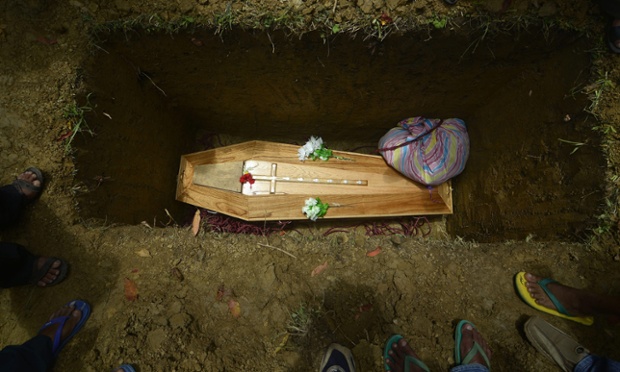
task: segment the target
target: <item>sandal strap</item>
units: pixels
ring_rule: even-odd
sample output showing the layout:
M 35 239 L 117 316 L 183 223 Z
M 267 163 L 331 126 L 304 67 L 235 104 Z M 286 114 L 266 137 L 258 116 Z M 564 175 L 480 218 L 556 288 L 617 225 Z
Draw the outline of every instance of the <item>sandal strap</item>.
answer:
M 24 189 L 26 189 L 33 192 L 40 192 L 41 190 L 41 186 L 36 186 L 30 182 L 27 181 L 22 179 L 17 179 L 13 181 L 13 185 L 23 194 Z
M 67 316 L 62 316 L 53 319 L 44 324 L 41 328 L 39 332 L 44 329 L 54 324 L 58 324 L 58 327 L 55 332 L 54 337 L 52 349 L 52 353 L 56 353 L 61 343 L 61 339 L 62 331 L 66 322 L 71 317 Z
M 405 368 L 405 372 L 409 372 L 410 370 L 410 365 L 413 364 L 425 371 L 430 372 L 430 370 L 428 366 L 420 360 L 408 354 L 405 358 L 405 365 L 404 363 Z
M 30 283 L 36 285 L 49 271 L 53 264 L 57 259 L 50 257 L 45 261 L 41 267 L 41 268 L 36 269 L 31 275 L 30 279 Z M 36 264 L 36 259 L 35 261 L 35 266 Z M 37 257 L 38 261 L 39 257 Z
M 36 186 L 32 183 L 22 179 L 18 179 L 14 180 L 12 184 L 17 188 L 19 192 L 23 194 L 25 189 L 31 191 L 35 193 L 39 193 L 42 191 L 42 187 L 44 182 L 44 177 L 40 169 L 36 167 L 29 167 L 22 173 L 29 172 L 35 174 L 36 178 L 41 184 L 40 186 Z
M 543 290 L 549 298 L 556 308 L 558 312 L 564 315 L 571 316 L 571 315 L 566 309 L 560 302 L 557 298 L 547 287 L 548 284 L 557 283 L 554 279 L 549 278 L 545 278 L 537 282 L 537 283 Z
M 29 283 L 36 285 L 45 277 L 53 266 L 54 262 L 59 261 L 60 265 L 56 268 L 59 272 L 54 280 L 46 284 L 46 287 L 54 286 L 64 280 L 68 272 L 68 266 L 67 262 L 59 258 L 55 257 L 48 257 L 47 259 L 40 268 L 34 270 L 29 279 Z M 38 260 L 40 257 L 35 258 Z M 36 260 L 35 263 L 36 266 Z
M 477 354 L 480 354 L 483 358 L 486 364 L 487 368 L 490 368 L 490 361 L 488 357 L 483 349 L 480 345 L 480 344 L 474 341 L 474 345 L 473 346 L 462 361 L 461 365 L 465 365 L 470 364 L 470 363 Z

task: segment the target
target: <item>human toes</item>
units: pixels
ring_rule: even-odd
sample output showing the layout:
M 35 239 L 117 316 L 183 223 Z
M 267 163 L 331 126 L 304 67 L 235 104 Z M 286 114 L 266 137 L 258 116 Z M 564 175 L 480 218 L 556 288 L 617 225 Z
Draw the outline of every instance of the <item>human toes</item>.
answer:
M 66 338 L 70 333 L 78 322 L 81 316 L 81 312 L 78 310 L 76 310 L 74 306 L 63 306 L 63 307 L 54 312 L 50 317 L 49 320 L 50 321 L 56 318 L 69 316 L 63 328 L 61 334 L 61 339 Z M 41 334 L 46 336 L 54 340 L 56 332 L 60 324 L 55 323 L 48 326 L 40 331 Z
M 49 320 L 51 320 L 55 318 L 66 316 L 69 316 L 75 309 L 75 307 L 73 306 L 64 306 L 56 311 L 51 315 Z
M 60 273 L 61 260 L 55 260 L 50 267 L 43 277 L 37 282 L 37 285 L 43 287 L 55 281 Z M 40 257 L 37 261 L 37 269 L 41 269 L 47 260 L 47 257 Z
M 392 348 L 394 351 L 399 357 L 404 359 L 407 355 L 415 356 L 415 353 L 408 343 L 404 338 L 402 338 L 396 342 L 392 344 Z
M 386 362 L 392 369 L 393 370 L 399 372 L 402 370 L 403 359 L 402 355 L 398 352 L 396 343 L 393 343 L 392 348 L 392 350 L 388 351 L 389 358 L 386 358 Z
M 415 371 L 424 371 L 418 365 L 413 363 L 407 362 L 407 357 L 411 356 L 417 359 L 417 356 L 414 351 L 405 339 L 403 338 L 392 344 L 392 350 L 389 351 L 388 354 L 392 359 L 391 363 L 388 363 L 393 370 L 398 372 L 406 370 Z
M 472 324 L 467 323 L 462 326 L 461 331 L 462 336 L 461 343 L 459 346 L 461 350 L 461 355 L 466 355 L 470 353 L 474 348 L 476 343 L 479 344 L 483 351 L 483 352 L 487 354 L 488 359 L 490 351 L 485 341 L 477 330 L 471 325 Z M 471 360 L 469 364 L 477 363 L 489 367 L 483 355 L 478 351 Z
M 526 273 L 525 275 L 526 283 L 525 283 L 529 293 L 533 295 L 534 297 L 534 295 L 542 290 L 538 282 L 544 279 L 532 274 Z
M 32 184 L 37 187 L 41 185 L 41 181 L 40 181 L 35 173 L 31 171 L 25 171 L 17 177 L 19 180 L 23 180 Z
M 60 272 L 59 270 L 51 269 L 45 275 L 44 277 L 39 280 L 37 284 L 40 286 L 45 286 L 51 283 L 56 280 Z
M 542 280 L 542 278 L 530 273 L 525 273 L 525 277 L 528 283 L 531 283 L 537 285 L 537 282 L 541 280 Z

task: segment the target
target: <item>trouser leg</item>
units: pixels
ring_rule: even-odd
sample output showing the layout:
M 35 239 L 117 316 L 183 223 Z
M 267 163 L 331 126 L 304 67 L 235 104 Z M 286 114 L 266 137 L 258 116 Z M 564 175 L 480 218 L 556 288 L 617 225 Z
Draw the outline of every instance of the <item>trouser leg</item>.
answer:
M 13 185 L 6 185 L 1 187 L 0 188 L 0 227 L 4 227 L 12 224 L 17 221 L 23 205 L 24 197 Z
M 22 246 L 16 243 L 0 242 L 0 287 L 7 288 L 22 285 L 29 284 L 29 280 L 33 270 L 37 257 L 28 251 Z
M 577 364 L 573 370 L 573 372 L 620 372 L 620 362 L 611 359 L 590 354 L 584 358 Z
M 52 342 L 48 336 L 38 335 L 21 345 L 11 345 L 6 347 L 0 351 L 0 372 L 44 372 L 50 369 L 53 362 L 52 346 Z

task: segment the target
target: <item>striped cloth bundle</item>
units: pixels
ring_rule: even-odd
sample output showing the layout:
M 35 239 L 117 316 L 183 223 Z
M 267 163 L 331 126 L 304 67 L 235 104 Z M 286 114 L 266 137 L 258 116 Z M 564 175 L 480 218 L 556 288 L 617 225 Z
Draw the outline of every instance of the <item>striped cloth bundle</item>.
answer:
M 462 172 L 469 155 L 469 139 L 464 121 L 460 119 L 454 118 L 443 120 L 420 117 L 412 117 L 399 122 L 397 127 L 390 130 L 379 140 L 379 150 L 388 164 L 409 178 L 413 180 L 429 186 L 436 186 L 456 176 Z

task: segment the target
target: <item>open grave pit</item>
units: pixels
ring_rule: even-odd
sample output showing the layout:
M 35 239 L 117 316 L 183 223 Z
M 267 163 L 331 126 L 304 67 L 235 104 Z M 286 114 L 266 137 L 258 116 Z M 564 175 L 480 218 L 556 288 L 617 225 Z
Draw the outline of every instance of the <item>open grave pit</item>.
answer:
M 82 218 L 129 224 L 167 220 L 166 209 L 174 216 L 185 216 L 190 208 L 174 200 L 180 155 L 215 147 L 257 139 L 302 145 L 312 135 L 322 136 L 329 148 L 375 154 L 379 138 L 402 119 L 414 116 L 441 118 L 461 117 L 467 124 L 472 148 L 465 171 L 453 180 L 454 214 L 446 218 L 449 234 L 478 241 L 501 241 L 534 237 L 541 240 L 578 241 L 597 223 L 596 216 L 604 201 L 604 161 L 595 127 L 597 121 L 583 110 L 590 104 L 581 89 L 590 82 L 589 42 L 576 33 L 557 30 L 544 32 L 540 29 L 484 36 L 481 31 L 460 29 L 393 34 L 381 41 L 357 35 L 309 33 L 297 38 L 278 32 L 232 30 L 223 34 L 208 30 L 172 34 L 135 31 L 98 34 L 91 58 L 83 63 L 83 101 L 93 109 L 86 116 L 89 129 L 96 135 L 78 135 L 74 144 L 78 172 L 75 186 Z

